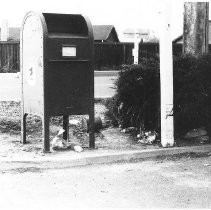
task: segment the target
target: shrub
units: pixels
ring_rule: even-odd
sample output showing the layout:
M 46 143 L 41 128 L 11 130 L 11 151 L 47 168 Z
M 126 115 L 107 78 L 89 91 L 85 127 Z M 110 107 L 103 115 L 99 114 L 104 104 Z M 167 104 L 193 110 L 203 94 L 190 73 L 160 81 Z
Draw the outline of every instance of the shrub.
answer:
M 108 116 L 112 116 L 112 121 L 116 126 L 117 122 L 122 128 L 132 126 L 139 128 L 145 129 L 156 129 L 158 126 L 158 112 L 160 100 L 159 93 L 159 64 L 158 59 L 152 58 L 154 59 L 142 59 L 140 65 L 125 65 L 120 73 L 118 78 L 115 84 L 116 88 L 116 95 L 110 100 L 106 104 L 109 111 L 106 113 Z
M 174 60 L 174 111 L 175 131 L 179 134 L 183 133 L 191 129 L 197 128 L 202 126 L 206 126 L 210 123 L 211 117 L 211 59 L 211 55 L 203 55 L 198 57 L 188 56 L 182 56 Z
M 142 59 L 139 65 L 131 65 L 123 67 L 116 82 L 116 95 L 106 103 L 108 110 L 107 115 L 111 117 L 112 115 L 112 121 L 115 125 L 119 124 L 122 127 L 128 127 L 133 126 L 139 129 L 155 130 L 160 132 L 160 89 L 159 66 L 159 59 L 155 58 L 150 59 Z M 208 125 L 211 121 L 211 55 L 203 55 L 198 57 L 188 56 L 183 56 L 174 58 L 174 114 L 175 134 L 180 135 L 189 130 L 195 128 Z

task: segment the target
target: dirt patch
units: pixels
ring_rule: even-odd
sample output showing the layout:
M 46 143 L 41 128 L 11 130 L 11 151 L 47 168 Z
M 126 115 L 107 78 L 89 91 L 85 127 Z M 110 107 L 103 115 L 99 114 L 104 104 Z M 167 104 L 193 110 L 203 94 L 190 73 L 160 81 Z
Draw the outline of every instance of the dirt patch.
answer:
M 23 145 L 20 142 L 21 139 L 20 134 L 21 127 L 20 124 L 21 123 L 20 116 L 20 102 L 1 102 L 0 105 L 0 156 L 4 157 L 8 157 L 16 155 L 19 157 L 23 154 L 27 153 L 33 156 L 38 154 L 42 155 L 42 126 L 41 117 L 32 115 L 27 116 L 27 144 Z M 143 150 L 144 149 L 157 149 L 161 147 L 160 143 L 149 145 L 138 142 L 138 138 L 130 133 L 126 133 L 122 132 L 120 128 L 112 127 L 105 124 L 104 123 L 104 128 L 95 134 L 95 142 L 96 148 L 101 149 L 127 150 L 130 149 L 132 150 L 137 149 Z M 74 125 L 70 125 L 70 131 L 69 135 L 70 137 L 70 141 L 77 142 L 81 144 L 86 149 L 89 145 L 89 136 L 86 132 L 81 130 L 80 125 L 76 128 Z M 50 120 L 50 142 L 62 127 L 62 117 L 52 117 Z M 108 121 L 105 116 L 106 108 L 100 101 L 95 103 L 95 115 L 100 116 L 103 121 L 106 122 Z M 200 145 L 199 142 L 194 142 L 181 140 L 177 140 L 175 146 L 185 146 Z M 70 120 L 73 119 L 80 121 L 87 116 L 70 116 Z
M 109 149 L 144 149 L 159 148 L 159 146 L 158 144 L 154 144 L 150 145 L 139 143 L 137 138 L 131 134 L 127 133 L 123 133 L 120 128 L 111 128 L 111 127 L 107 129 L 101 131 L 103 135 L 103 137 L 101 140 L 97 138 L 97 143 L 99 143 L 99 147 Z
M 24 145 L 20 143 L 21 138 L 20 133 L 21 128 L 20 123 L 21 123 L 20 114 L 20 103 L 16 102 L 2 102 L 0 106 L 0 156 L 5 157 L 13 157 L 15 154 L 19 157 L 25 153 L 32 155 L 42 155 L 42 124 L 40 116 L 30 115 L 27 116 L 27 144 Z M 136 141 L 138 141 L 133 135 L 124 133 L 118 128 L 111 127 L 104 124 L 104 128 L 95 134 L 95 142 L 96 148 L 101 149 L 116 149 L 114 150 L 136 149 L 159 148 L 159 145 L 144 145 Z M 76 129 L 75 125 L 70 125 L 70 133 L 69 131 L 70 141 L 81 143 L 80 144 L 86 149 L 89 145 L 89 136 L 87 132 L 81 130 L 80 126 Z M 50 142 L 62 127 L 62 117 L 52 117 L 50 120 Z M 100 117 L 105 123 L 107 120 L 104 114 L 106 110 L 106 108 L 102 103 L 98 102 L 95 105 L 95 115 Z M 80 121 L 87 116 L 70 116 L 70 120 L 73 119 Z

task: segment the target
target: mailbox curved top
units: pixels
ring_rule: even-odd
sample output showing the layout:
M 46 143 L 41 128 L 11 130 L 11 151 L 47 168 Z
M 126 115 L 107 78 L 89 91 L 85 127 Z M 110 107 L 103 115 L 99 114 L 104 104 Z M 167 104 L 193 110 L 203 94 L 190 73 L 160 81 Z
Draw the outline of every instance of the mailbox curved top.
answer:
M 45 38 L 49 36 L 53 37 L 58 35 L 64 37 L 82 37 L 80 36 L 88 37 L 92 40 L 94 39 L 93 36 L 93 30 L 92 25 L 88 17 L 78 14 L 68 14 L 48 13 L 40 13 L 31 11 L 26 14 L 23 21 L 22 26 L 22 32 L 24 29 L 24 27 L 27 20 L 32 16 L 36 16 L 40 21 L 42 25 L 43 34 Z

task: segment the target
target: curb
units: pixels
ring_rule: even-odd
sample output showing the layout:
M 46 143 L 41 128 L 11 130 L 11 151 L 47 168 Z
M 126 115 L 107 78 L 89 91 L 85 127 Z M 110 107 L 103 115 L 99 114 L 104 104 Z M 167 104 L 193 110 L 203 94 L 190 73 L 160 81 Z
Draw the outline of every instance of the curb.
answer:
M 35 166 L 41 169 L 58 169 L 75 167 L 79 166 L 83 166 L 101 164 L 105 164 L 121 162 L 127 162 L 136 160 L 143 161 L 149 159 L 155 159 L 156 157 L 176 155 L 188 153 L 206 153 L 211 152 L 211 145 L 203 145 L 201 146 L 182 147 L 166 148 L 156 149 L 137 151 L 138 150 L 132 151 L 133 150 L 127 151 L 110 151 L 106 150 L 102 151 L 92 150 L 88 152 L 84 151 L 83 153 L 77 153 L 76 155 L 72 155 L 76 153 L 54 154 L 46 154 L 46 155 L 36 159 L 25 160 L 21 159 L 12 160 L 6 159 L 0 162 L 15 167 L 21 166 L 19 165 L 24 163 L 24 167 L 31 167 Z

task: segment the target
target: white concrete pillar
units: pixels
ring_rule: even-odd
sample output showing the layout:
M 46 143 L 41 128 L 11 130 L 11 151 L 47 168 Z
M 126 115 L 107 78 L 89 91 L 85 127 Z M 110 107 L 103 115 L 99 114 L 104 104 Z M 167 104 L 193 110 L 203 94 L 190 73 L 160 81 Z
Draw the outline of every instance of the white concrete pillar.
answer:
M 163 2 L 163 9 L 161 13 L 162 16 L 161 21 L 161 26 L 160 31 L 161 29 L 160 38 L 160 73 L 161 93 L 161 143 L 163 147 L 167 147 L 175 145 L 174 144 L 174 130 L 173 107 L 173 68 L 172 47 L 171 28 L 171 1 L 167 0 L 161 2 Z

